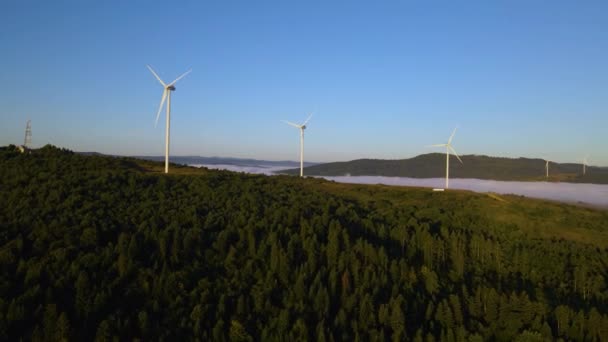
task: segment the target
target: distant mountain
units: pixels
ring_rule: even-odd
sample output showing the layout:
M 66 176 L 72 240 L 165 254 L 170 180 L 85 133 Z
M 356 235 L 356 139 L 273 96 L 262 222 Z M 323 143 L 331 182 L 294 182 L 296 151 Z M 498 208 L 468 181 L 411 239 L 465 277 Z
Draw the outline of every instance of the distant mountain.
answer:
M 219 157 L 186 156 L 185 156 L 170 156 L 170 163 L 189 165 L 199 165 L 203 164 L 208 165 L 228 165 L 254 167 L 290 167 L 299 168 L 300 163 L 296 161 L 273 161 L 253 159 L 243 158 Z M 151 161 L 164 161 L 165 156 L 131 156 L 129 157 Z M 121 157 L 123 156 L 107 155 L 96 152 L 77 152 L 78 154 L 90 156 L 110 156 Z M 305 167 L 316 165 L 319 163 L 309 162 L 304 162 Z
M 251 159 L 241 158 L 219 157 L 184 156 L 170 156 L 170 162 L 172 163 L 190 165 L 204 164 L 211 165 L 227 165 L 259 167 L 270 166 L 294 167 L 299 167 L 299 162 L 295 161 L 274 161 Z M 132 156 L 135 158 L 153 161 L 164 161 L 164 156 Z M 316 163 L 308 162 L 304 162 L 304 166 L 311 166 L 316 165 Z
M 107 155 L 97 152 L 88 152 L 84 151 L 86 152 L 76 152 L 76 153 L 87 156 L 113 156 L 111 155 Z
M 424 178 L 432 178 L 445 177 L 445 154 L 434 153 L 420 155 L 409 159 L 392 160 L 372 159 L 362 159 L 345 162 L 337 162 L 314 165 L 305 168 L 305 174 L 319 176 L 342 176 L 346 175 L 357 176 L 378 176 Z M 545 181 L 545 161 L 541 159 L 492 157 L 481 155 L 466 155 L 461 157 L 463 165 L 454 157 L 450 157 L 450 177 L 500 180 L 535 181 Z M 549 166 L 549 181 L 557 181 L 608 184 L 608 167 L 587 167 L 587 172 L 585 176 L 582 175 L 582 165 L 571 163 L 557 163 L 551 162 Z M 297 174 L 299 169 L 291 169 L 280 172 L 287 174 Z

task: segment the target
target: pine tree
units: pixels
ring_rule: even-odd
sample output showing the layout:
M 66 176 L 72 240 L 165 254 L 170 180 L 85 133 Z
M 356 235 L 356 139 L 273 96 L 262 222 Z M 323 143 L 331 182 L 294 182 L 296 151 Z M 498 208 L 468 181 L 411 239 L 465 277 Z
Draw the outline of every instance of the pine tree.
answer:
M 392 337 L 393 341 L 400 341 L 404 335 L 405 323 L 405 316 L 401 307 L 401 301 L 395 300 L 391 305 L 391 312 L 390 323 L 393 333 Z
M 243 326 L 240 322 L 236 320 L 232 320 L 231 323 L 230 327 L 229 336 L 230 341 L 239 342 L 246 342 L 253 341 L 252 337 L 249 335 Z
M 224 329 L 224 323 L 222 319 L 219 319 L 214 326 L 213 331 L 213 340 L 216 341 L 226 341 Z
M 98 326 L 95 337 L 95 342 L 110 342 L 112 339 L 111 328 L 109 323 L 107 320 L 103 320 Z
M 54 339 L 57 334 L 56 330 L 56 326 L 58 319 L 57 309 L 55 304 L 49 304 L 45 306 L 43 326 L 44 328 L 44 333 L 45 339 L 50 340 Z
M 62 312 L 59 317 L 56 324 L 56 329 L 55 340 L 58 341 L 62 342 L 66 342 L 70 340 L 70 326 L 69 321 L 65 312 Z

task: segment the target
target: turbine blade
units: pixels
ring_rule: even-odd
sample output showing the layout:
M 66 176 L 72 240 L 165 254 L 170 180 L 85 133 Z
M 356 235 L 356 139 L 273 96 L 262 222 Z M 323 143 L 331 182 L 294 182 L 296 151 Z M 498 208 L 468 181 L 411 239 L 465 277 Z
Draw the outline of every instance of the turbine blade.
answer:
M 297 128 L 301 128 L 301 125 L 297 125 L 297 124 L 284 120 L 280 120 L 283 122 L 289 125 L 293 126 Z
M 462 165 L 463 163 L 459 156 L 455 150 L 451 145 L 448 145 L 448 149 L 450 149 L 453 153 L 453 155 L 455 155 L 461 163 Z
M 432 145 L 427 145 L 427 147 L 444 147 L 448 145 L 446 144 L 436 144 Z
M 156 73 L 149 65 L 146 65 L 147 67 L 150 71 L 163 86 L 165 87 L 167 86 Z
M 173 85 L 182 78 L 184 77 L 192 71 L 192 69 L 189 70 L 181 75 L 168 85 L 168 86 L 172 86 Z
M 453 132 L 450 137 L 448 141 L 448 144 L 450 144 L 455 134 L 458 127 L 456 127 L 453 131 Z
M 167 93 L 168 91 L 166 88 L 163 92 L 163 93 L 160 104 L 157 114 L 155 122 L 155 127 L 157 126 L 158 120 L 163 107 L 163 105 L 167 97 Z
M 306 120 L 302 125 L 302 126 L 306 125 L 313 115 L 314 113 L 313 111 Z

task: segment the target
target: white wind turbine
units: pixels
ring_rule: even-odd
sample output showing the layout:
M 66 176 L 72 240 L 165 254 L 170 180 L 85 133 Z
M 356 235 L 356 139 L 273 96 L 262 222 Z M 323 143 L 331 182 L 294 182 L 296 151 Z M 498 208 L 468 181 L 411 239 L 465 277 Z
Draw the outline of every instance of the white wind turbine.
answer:
M 546 177 L 548 180 L 549 176 L 549 164 L 550 162 L 548 158 L 544 158 L 544 157 L 541 159 L 545 161 L 545 165 Z
M 312 117 L 313 113 L 311 113 L 304 123 L 300 125 L 287 121 L 283 120 L 283 122 L 294 127 L 298 128 L 300 131 L 300 177 L 303 177 L 303 165 L 304 143 L 304 130 L 306 129 L 306 125 L 310 119 Z
M 191 69 L 184 73 L 172 82 L 168 84 L 165 84 L 152 68 L 148 64 L 147 67 L 150 71 L 156 78 L 161 84 L 164 88 L 163 93 L 158 111 L 156 117 L 155 126 L 157 125 L 160 114 L 165 100 L 167 100 L 166 113 L 166 126 L 165 149 L 165 173 L 168 173 L 169 161 L 169 155 L 170 133 L 170 119 L 171 97 L 171 92 L 176 90 L 175 83 L 193 70 Z
M 589 155 L 587 155 L 583 158 L 582 162 L 583 166 L 583 175 L 587 174 L 586 173 L 586 168 L 588 164 L 588 161 Z
M 433 147 L 446 147 L 446 175 L 445 188 L 447 189 L 449 186 L 449 163 L 450 149 L 462 164 L 463 163 L 457 153 L 452 146 L 451 143 L 457 129 L 457 126 L 449 138 L 448 142 L 445 144 L 440 144 L 430 145 Z

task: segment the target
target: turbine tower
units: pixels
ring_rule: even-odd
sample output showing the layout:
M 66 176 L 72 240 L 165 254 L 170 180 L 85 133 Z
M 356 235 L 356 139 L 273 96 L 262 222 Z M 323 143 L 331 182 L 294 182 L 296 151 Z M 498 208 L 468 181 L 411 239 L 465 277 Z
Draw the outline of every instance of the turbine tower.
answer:
M 303 177 L 303 165 L 304 143 L 304 130 L 306 129 L 306 125 L 308 121 L 309 121 L 313 114 L 314 113 L 311 113 L 304 123 L 300 125 L 287 121 L 283 120 L 283 122 L 294 127 L 298 128 L 300 131 L 300 177 Z
M 31 121 L 32 120 L 28 120 L 26 126 L 25 132 L 24 145 L 22 145 L 26 148 L 30 148 L 30 146 L 32 142 L 31 122 Z
M 549 160 L 545 159 L 546 165 L 545 164 L 546 173 L 546 177 L 548 180 L 549 176 Z
M 457 128 L 457 126 L 449 138 L 447 143 L 445 144 L 440 144 L 430 145 L 433 147 L 446 147 L 446 175 L 445 188 L 448 189 L 449 185 L 449 163 L 450 149 L 462 164 L 463 163 L 451 144 L 453 138 L 456 132 Z
M 165 173 L 168 173 L 169 161 L 170 130 L 170 119 L 171 97 L 171 92 L 176 90 L 175 83 L 192 71 L 191 69 L 184 73 L 172 82 L 168 84 L 165 84 L 152 68 L 148 64 L 147 67 L 150 71 L 156 78 L 161 84 L 164 88 L 158 112 L 156 117 L 155 126 L 156 127 L 165 100 L 167 100 L 166 113 L 166 125 L 165 148 Z
M 589 155 L 587 155 L 583 158 L 582 162 L 583 166 L 583 175 L 587 174 L 586 173 L 586 166 L 588 165 L 588 161 Z

